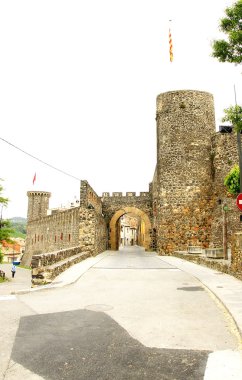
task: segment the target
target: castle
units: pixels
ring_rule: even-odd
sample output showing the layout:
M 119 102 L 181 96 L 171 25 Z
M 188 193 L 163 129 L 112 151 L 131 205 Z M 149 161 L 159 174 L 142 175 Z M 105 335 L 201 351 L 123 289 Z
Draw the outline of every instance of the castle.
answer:
M 238 157 L 235 133 L 216 133 L 213 96 L 207 92 L 188 90 L 165 92 L 157 96 L 156 120 L 157 124 L 157 162 L 152 182 L 148 185 L 148 191 L 137 194 L 129 191 L 124 195 L 118 192 L 98 196 L 86 180 L 80 182 L 80 202 L 68 210 L 56 210 L 48 215 L 50 193 L 43 191 L 28 191 L 28 214 L 26 248 L 23 263 L 29 265 L 32 257 L 42 253 L 73 249 L 73 252 L 88 252 L 95 255 L 107 249 L 117 250 L 120 242 L 120 218 L 127 214 L 138 218 L 137 244 L 142 246 L 148 251 L 155 250 L 160 254 L 172 254 L 172 252 L 186 250 L 188 246 L 213 247 L 221 247 L 223 243 L 223 206 L 228 206 L 228 242 L 230 246 L 232 234 L 241 228 L 239 212 L 234 199 L 229 197 L 223 184 L 225 176 L 238 161 Z

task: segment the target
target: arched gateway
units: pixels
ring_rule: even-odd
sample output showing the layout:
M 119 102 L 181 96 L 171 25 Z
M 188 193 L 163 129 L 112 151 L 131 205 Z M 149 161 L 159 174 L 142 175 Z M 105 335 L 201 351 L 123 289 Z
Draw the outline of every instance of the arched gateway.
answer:
M 151 223 L 149 218 L 147 214 L 143 211 L 135 207 L 125 207 L 115 212 L 115 213 L 111 219 L 109 225 L 109 245 L 112 250 L 118 250 L 120 243 L 120 230 L 119 221 L 122 216 L 128 214 L 139 218 L 139 229 L 137 237 L 137 244 L 144 247 L 146 251 L 150 249 L 151 238 L 150 234 L 151 228 Z
M 121 193 L 117 192 L 110 196 L 109 193 L 103 193 L 102 198 L 102 209 L 108 228 L 109 238 L 108 236 L 109 249 L 118 251 L 120 243 L 120 218 L 125 215 L 129 215 L 132 217 L 137 218 L 138 222 L 137 235 L 136 244 L 142 246 L 147 250 L 151 250 L 153 241 L 151 243 L 152 237 L 152 209 L 151 192 L 142 192 L 138 195 L 133 192 L 127 192 L 125 196 Z

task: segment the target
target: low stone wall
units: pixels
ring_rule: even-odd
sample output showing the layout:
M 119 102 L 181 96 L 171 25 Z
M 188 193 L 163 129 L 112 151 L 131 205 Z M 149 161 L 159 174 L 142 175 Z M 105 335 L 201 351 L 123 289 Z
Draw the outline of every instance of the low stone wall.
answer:
M 67 269 L 71 266 L 91 256 L 90 252 L 81 252 L 80 247 L 74 247 L 69 249 L 42 254 L 33 256 L 31 264 L 32 270 L 32 285 L 41 285 L 49 283 L 58 275 Z
M 46 253 L 35 255 L 32 258 L 31 265 L 32 269 L 45 266 L 48 266 L 60 261 L 77 254 L 80 253 L 80 247 L 72 247 L 72 248 Z
M 186 254 L 180 254 L 174 251 L 173 256 L 192 262 L 196 264 L 202 265 L 221 272 L 231 275 L 239 279 L 240 280 L 242 280 L 242 271 L 239 271 L 228 261 L 217 259 L 209 259 L 205 257 Z

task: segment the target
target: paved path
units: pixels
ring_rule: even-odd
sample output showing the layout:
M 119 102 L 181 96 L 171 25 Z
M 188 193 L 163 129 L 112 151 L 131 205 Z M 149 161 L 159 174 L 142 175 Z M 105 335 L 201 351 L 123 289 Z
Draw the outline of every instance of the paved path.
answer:
M 226 307 L 230 307 L 239 327 L 242 302 L 240 295 L 242 282 L 232 277 L 173 257 L 161 257 L 136 248 L 115 252 L 106 252 L 72 267 L 56 279 L 52 286 L 42 287 L 42 291 L 26 289 L 1 303 L 0 325 L 7 327 L 0 332 L 5 343 L 5 351 L 0 353 L 3 364 L 0 369 L 4 380 L 10 380 L 22 378 L 31 380 L 50 379 L 117 380 L 135 379 L 174 380 L 242 380 L 242 368 L 238 329 Z
M 3 295 L 8 295 L 19 290 L 24 289 L 30 289 L 31 287 L 31 270 L 22 268 L 17 267 L 16 265 L 16 271 L 15 276 L 16 277 L 12 278 L 11 271 L 11 264 L 0 264 L 0 270 L 3 270 L 5 273 L 6 278 L 7 277 L 8 281 L 1 283 L 0 284 L 0 296 Z

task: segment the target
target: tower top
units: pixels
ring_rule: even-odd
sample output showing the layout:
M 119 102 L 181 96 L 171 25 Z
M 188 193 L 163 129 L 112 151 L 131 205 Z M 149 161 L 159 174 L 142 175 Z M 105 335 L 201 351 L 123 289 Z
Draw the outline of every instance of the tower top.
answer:
M 39 196 L 43 195 L 48 197 L 49 199 L 51 195 L 51 193 L 50 192 L 44 191 L 28 191 L 27 194 L 27 196 Z

